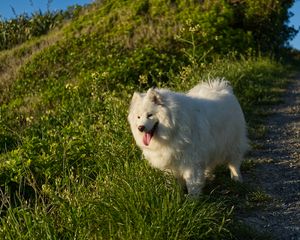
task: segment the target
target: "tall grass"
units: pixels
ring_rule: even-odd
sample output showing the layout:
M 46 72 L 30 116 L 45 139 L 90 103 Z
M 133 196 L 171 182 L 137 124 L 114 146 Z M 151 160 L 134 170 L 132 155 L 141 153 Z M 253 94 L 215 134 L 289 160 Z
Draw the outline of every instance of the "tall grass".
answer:
M 132 167 L 130 171 L 130 177 L 126 172 L 121 175 L 116 174 L 115 179 L 103 181 L 100 176 L 87 187 L 85 183 L 79 182 L 70 175 L 67 182 L 56 180 L 56 190 L 44 189 L 44 193 L 47 194 L 47 203 L 43 202 L 35 203 L 35 207 L 24 203 L 17 208 L 10 207 L 4 212 L 6 217 L 2 218 L 0 236 L 7 239 L 36 239 L 40 238 L 47 239 L 115 239 L 187 239 L 200 237 L 204 239 L 214 238 L 219 239 L 229 237 L 229 233 L 225 228 L 229 221 L 230 209 L 225 210 L 222 204 L 206 200 L 195 202 L 185 200 L 179 196 L 173 183 L 167 186 L 161 174 L 148 172 L 141 177 L 134 174 L 138 169 L 144 173 L 143 169 Z
M 23 118 L 26 130 L 16 139 L 20 143 L 12 143 L 11 150 L 2 149 L 1 160 L 1 179 L 6 179 L 6 186 L 2 191 L 2 212 L 0 236 L 10 239 L 109 239 L 188 239 L 192 238 L 211 239 L 227 239 L 235 236 L 231 229 L 232 221 L 232 207 L 241 204 L 249 193 L 241 188 L 230 183 L 228 172 L 221 172 L 221 178 L 207 188 L 203 197 L 196 201 L 186 199 L 173 178 L 149 167 L 134 144 L 126 119 L 128 104 L 134 88 L 129 85 L 117 88 L 112 92 L 105 90 L 103 83 L 98 82 L 98 75 L 87 79 L 52 88 L 37 103 L 27 103 L 28 112 Z M 246 111 L 249 127 L 254 127 L 252 120 L 266 98 L 272 97 L 276 85 L 281 82 L 282 67 L 267 59 L 250 59 L 246 60 L 234 61 L 223 60 L 211 65 L 205 70 L 190 75 L 191 82 L 185 84 L 184 74 L 167 83 L 172 89 L 185 90 L 201 79 L 216 76 L 225 76 L 232 84 L 244 108 L 253 110 Z M 1 108 L 2 114 L 8 112 L 10 107 L 19 108 L 21 101 Z M 12 181 L 17 183 L 22 187 L 12 187 Z M 2 121 L 2 134 L 7 125 Z M 229 196 L 223 195 L 223 191 L 230 192 Z M 250 87 L 255 81 L 256 88 Z M 55 100 L 60 104 L 52 105 Z
M 80 12 L 81 7 L 77 6 L 67 8 L 69 9 L 65 11 L 61 11 L 51 12 L 49 10 L 44 13 L 42 11 L 38 11 L 30 15 L 26 13 L 19 15 L 15 15 L 15 17 L 11 19 L 0 19 L 0 51 L 3 50 L 10 49 L 24 42 L 35 38 L 43 35 L 47 33 L 56 27 L 61 26 L 64 21 L 69 20 L 78 16 Z

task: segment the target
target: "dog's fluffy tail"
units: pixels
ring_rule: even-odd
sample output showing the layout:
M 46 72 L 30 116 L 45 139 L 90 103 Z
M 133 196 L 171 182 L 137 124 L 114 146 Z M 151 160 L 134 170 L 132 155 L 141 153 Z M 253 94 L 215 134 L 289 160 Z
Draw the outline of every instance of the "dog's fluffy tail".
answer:
M 229 82 L 223 78 L 216 78 L 218 79 L 209 80 L 208 82 L 202 83 L 203 86 L 207 86 L 206 87 L 216 91 L 225 91 L 229 93 L 233 93 L 232 87 L 231 86 Z
M 187 95 L 195 97 L 204 97 L 211 92 L 219 92 L 225 94 L 233 94 L 233 92 L 232 87 L 231 87 L 229 82 L 223 78 L 218 78 L 214 79 L 211 79 L 206 82 L 203 82 L 197 85 L 188 92 Z

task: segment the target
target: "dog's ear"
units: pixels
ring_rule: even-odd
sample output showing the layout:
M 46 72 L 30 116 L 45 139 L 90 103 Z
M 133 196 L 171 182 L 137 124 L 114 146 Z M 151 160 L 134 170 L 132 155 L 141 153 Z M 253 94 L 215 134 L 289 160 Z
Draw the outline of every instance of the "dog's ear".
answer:
M 154 103 L 158 105 L 162 105 L 163 103 L 161 94 L 157 91 L 156 92 L 155 88 L 151 88 L 148 90 L 146 95 L 149 100 Z
M 141 93 L 135 92 L 134 93 L 132 98 L 132 102 L 138 101 L 137 100 L 142 98 L 142 97 Z

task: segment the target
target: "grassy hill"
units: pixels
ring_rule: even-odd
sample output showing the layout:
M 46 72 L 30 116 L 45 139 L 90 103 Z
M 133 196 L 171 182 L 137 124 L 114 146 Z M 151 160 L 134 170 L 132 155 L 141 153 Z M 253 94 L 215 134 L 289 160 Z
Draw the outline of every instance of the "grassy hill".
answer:
M 185 91 L 199 82 L 214 77 L 225 77 L 231 82 L 245 112 L 251 138 L 257 137 L 264 132 L 261 107 L 266 104 L 276 103 L 287 74 L 284 66 L 266 57 L 259 57 L 253 53 L 255 46 L 251 32 L 243 31 L 232 24 L 234 13 L 231 5 L 214 1 L 201 4 L 191 1 L 137 1 L 103 1 L 84 8 L 71 20 L 64 22 L 45 35 L 32 38 L 19 45 L 0 52 L 0 184 L 1 188 L 0 221 L 0 238 L 5 239 L 242 239 L 253 239 L 255 233 L 237 223 L 234 217 L 235 209 L 251 207 L 261 193 L 254 189 L 231 182 L 226 170 L 220 169 L 215 180 L 209 183 L 199 201 L 192 201 L 185 198 L 173 178 L 149 167 L 134 143 L 126 118 L 130 99 L 134 91 L 143 91 L 154 85 L 180 91 Z M 247 171 L 252 163 L 248 161 L 243 166 L 243 171 Z

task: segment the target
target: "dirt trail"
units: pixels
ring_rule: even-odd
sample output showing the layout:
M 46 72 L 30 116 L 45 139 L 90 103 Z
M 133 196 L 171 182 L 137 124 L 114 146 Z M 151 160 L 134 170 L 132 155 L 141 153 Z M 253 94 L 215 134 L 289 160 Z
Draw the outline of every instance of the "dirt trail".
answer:
M 268 120 L 268 132 L 265 138 L 256 142 L 263 148 L 255 150 L 251 153 L 251 157 L 258 163 L 253 172 L 245 176 L 245 182 L 258 185 L 265 192 L 273 198 L 266 209 L 254 211 L 242 217 L 242 221 L 261 232 L 269 232 L 274 236 L 281 240 L 300 240 L 300 72 L 292 80 L 284 96 L 284 102 L 277 106 L 271 108 L 271 115 Z

